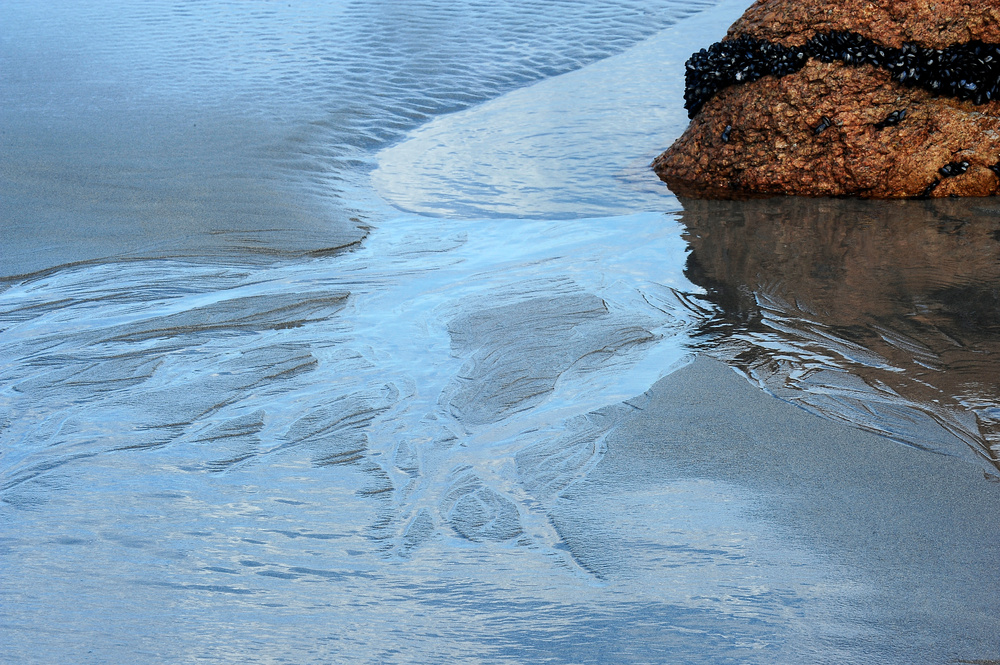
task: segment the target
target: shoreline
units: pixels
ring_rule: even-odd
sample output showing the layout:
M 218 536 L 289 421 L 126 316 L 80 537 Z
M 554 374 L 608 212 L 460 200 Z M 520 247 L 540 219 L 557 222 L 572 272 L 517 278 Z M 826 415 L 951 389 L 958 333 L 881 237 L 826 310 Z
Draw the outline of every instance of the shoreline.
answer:
M 243 118 L 161 117 L 157 115 L 120 112 L 117 118 L 86 117 L 45 121 L 8 111 L 0 113 L 9 131 L 0 141 L 6 162 L 0 180 L 5 194 L 0 200 L 0 212 L 5 240 L 0 266 L 0 280 L 10 281 L 81 265 L 148 259 L 258 264 L 334 251 L 360 243 L 367 231 L 359 217 L 302 187 L 264 152 L 266 144 L 278 135 L 277 129 Z
M 586 477 L 565 491 L 552 510 L 554 523 L 583 567 L 609 580 L 636 575 L 645 593 L 682 593 L 692 572 L 666 565 L 673 559 L 705 572 L 693 588 L 722 614 L 740 611 L 740 589 L 762 604 L 761 615 L 779 597 L 806 602 L 781 628 L 791 631 L 775 662 L 794 662 L 812 646 L 864 659 L 879 656 L 882 662 L 934 662 L 996 658 L 995 636 L 1000 630 L 1000 599 L 986 580 L 994 578 L 1000 554 L 1000 483 L 988 482 L 981 467 L 955 457 L 918 450 L 812 414 L 757 389 L 722 362 L 703 356 L 659 381 L 637 403 L 638 407 L 607 436 L 605 456 Z M 686 510 L 698 505 L 697 528 L 676 531 Z M 836 634 L 852 625 L 867 627 L 857 635 Z M 656 548 L 628 546 L 648 538 L 660 544 Z

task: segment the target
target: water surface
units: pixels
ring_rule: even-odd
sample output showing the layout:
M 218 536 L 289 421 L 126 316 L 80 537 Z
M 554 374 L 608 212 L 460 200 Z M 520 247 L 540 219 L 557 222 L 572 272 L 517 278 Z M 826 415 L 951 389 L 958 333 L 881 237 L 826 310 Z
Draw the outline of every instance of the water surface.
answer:
M 8 662 L 784 662 L 973 662 L 999 658 L 995 577 L 1000 531 L 996 455 L 997 214 L 989 201 L 904 202 L 784 201 L 713 203 L 676 200 L 646 169 L 649 159 L 684 129 L 679 78 L 688 53 L 719 38 L 742 3 L 220 3 L 4 4 L 0 48 L 3 92 L 0 224 L 5 235 L 0 296 L 0 616 Z

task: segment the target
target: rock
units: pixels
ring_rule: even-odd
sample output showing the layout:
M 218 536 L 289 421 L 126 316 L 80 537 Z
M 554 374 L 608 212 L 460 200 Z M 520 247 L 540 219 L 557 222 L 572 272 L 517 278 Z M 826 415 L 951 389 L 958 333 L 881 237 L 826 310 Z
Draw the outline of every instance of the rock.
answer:
M 693 120 L 682 136 L 652 164 L 655 171 L 676 194 L 712 198 L 733 198 L 787 194 L 886 198 L 994 195 L 1000 188 L 1000 21 L 1000 4 L 949 0 L 919 0 L 822 3 L 815 0 L 758 0 L 730 29 L 724 41 L 691 57 L 688 63 L 686 101 Z
M 818 33 L 842 31 L 853 32 L 885 46 L 900 48 L 907 42 L 914 42 L 930 48 L 945 48 L 951 45 L 977 40 L 989 43 L 1000 43 L 1000 7 L 995 0 L 892 0 L 838 0 L 834 2 L 823 2 L 795 0 L 767 0 L 755 2 L 729 30 L 729 39 L 747 35 L 788 46 L 801 45 Z

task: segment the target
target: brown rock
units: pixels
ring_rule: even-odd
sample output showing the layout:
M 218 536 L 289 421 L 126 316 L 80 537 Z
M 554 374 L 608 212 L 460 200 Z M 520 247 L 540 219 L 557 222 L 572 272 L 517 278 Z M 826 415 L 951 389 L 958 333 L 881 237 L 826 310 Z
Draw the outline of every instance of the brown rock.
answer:
M 967 196 L 996 195 L 1000 182 L 991 167 L 1000 163 L 1000 102 L 976 105 L 893 82 L 888 71 L 869 65 L 859 67 L 810 60 L 799 72 L 782 77 L 766 76 L 754 82 L 722 89 L 703 106 L 682 136 L 652 164 L 655 171 L 677 194 L 714 198 L 781 195 L 850 196 L 877 198 Z M 835 3 L 794 0 L 758 0 L 730 30 L 727 39 L 746 35 L 790 46 L 800 45 L 820 31 L 849 30 L 885 46 L 898 47 L 909 41 L 936 48 L 976 40 L 1000 44 L 1000 2 L 971 3 L 958 0 L 842 1 Z M 905 122 L 879 129 L 876 124 L 898 110 L 906 110 Z M 940 168 L 967 161 L 968 169 L 955 177 L 943 177 Z M 832 121 L 829 127 L 817 134 L 823 116 Z
M 789 46 L 802 44 L 818 32 L 849 31 L 886 46 L 898 48 L 906 42 L 915 42 L 930 48 L 940 48 L 977 39 L 989 43 L 1000 43 L 1000 5 L 994 0 L 838 0 L 834 3 L 796 0 L 757 0 L 728 31 L 729 38 L 748 35 Z

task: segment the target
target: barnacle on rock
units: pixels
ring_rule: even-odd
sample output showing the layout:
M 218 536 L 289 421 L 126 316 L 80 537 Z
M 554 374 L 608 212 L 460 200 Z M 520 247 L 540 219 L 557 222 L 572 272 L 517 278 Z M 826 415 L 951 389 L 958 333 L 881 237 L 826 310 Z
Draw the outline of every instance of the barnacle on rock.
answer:
M 939 172 L 943 177 L 948 178 L 964 174 L 968 169 L 971 164 L 967 161 L 963 160 L 959 162 L 952 162 L 940 168 Z
M 832 125 L 832 121 L 829 117 L 824 115 L 821 118 L 819 123 L 813 130 L 814 135 L 818 135 L 824 131 Z
M 933 191 L 937 188 L 940 183 L 940 179 L 936 179 L 926 187 L 917 198 L 923 199 L 930 198 Z
M 892 112 L 883 120 L 875 124 L 874 127 L 878 130 L 882 130 L 889 126 L 893 126 L 899 124 L 906 116 L 907 111 L 905 109 L 901 109 Z

